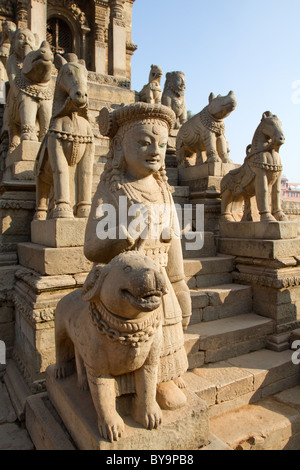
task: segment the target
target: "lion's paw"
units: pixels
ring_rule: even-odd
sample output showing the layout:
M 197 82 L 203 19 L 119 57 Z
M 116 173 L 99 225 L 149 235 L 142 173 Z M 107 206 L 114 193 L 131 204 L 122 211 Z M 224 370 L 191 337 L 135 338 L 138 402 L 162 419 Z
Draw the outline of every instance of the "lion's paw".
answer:
M 153 405 L 140 410 L 140 409 L 136 408 L 133 413 L 133 415 L 134 419 L 144 427 L 149 430 L 157 429 L 160 425 L 162 421 L 162 412 L 158 404 L 157 403 L 153 404 Z
M 124 427 L 124 423 L 121 417 L 116 413 L 113 417 L 111 417 L 108 419 L 99 419 L 98 422 L 98 427 L 100 435 L 105 439 L 111 441 L 109 442 L 117 441 L 121 438 L 123 434 L 125 429 Z

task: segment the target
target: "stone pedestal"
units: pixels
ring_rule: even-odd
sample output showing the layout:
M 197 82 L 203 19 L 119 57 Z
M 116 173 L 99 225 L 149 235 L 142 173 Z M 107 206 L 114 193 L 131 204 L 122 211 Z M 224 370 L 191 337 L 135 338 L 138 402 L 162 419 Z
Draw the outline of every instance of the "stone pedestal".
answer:
M 19 268 L 15 275 L 16 280 L 14 289 L 13 298 L 15 309 L 15 331 L 16 335 L 14 351 L 14 358 L 32 393 L 41 392 L 45 387 L 45 369 L 55 361 L 54 318 L 56 306 L 60 299 L 72 291 L 82 286 L 92 265 L 84 256 L 83 249 L 86 219 L 62 219 L 58 220 L 33 221 L 31 225 L 31 239 L 36 242 L 18 243 Z
M 274 319 L 276 335 L 270 339 L 269 344 L 270 348 L 279 351 L 283 349 L 288 349 L 289 341 L 289 333 L 300 326 L 300 240 L 297 236 L 297 222 L 273 222 L 268 224 L 259 222 L 239 222 L 237 223 L 225 223 L 220 225 L 221 236 L 218 242 L 218 251 L 223 254 L 228 254 L 236 256 L 236 267 L 233 277 L 237 283 L 251 285 L 253 290 L 253 303 L 255 313 Z
M 14 305 L 12 301 L 12 297 L 15 280 L 14 275 L 18 267 L 17 244 L 23 242 L 30 240 L 30 225 L 33 215 L 35 207 L 35 194 L 33 185 L 25 182 L 2 182 L 0 189 L 0 224 L 1 228 L 0 237 L 0 338 L 6 343 L 6 348 L 7 358 L 11 357 L 14 341 L 14 323 L 15 319 L 14 312 Z
M 37 155 L 40 148 L 40 142 L 26 141 L 22 141 L 18 147 L 12 152 L 7 155 L 5 163 L 6 168 L 4 172 L 3 180 L 6 181 L 16 180 L 23 181 L 35 181 L 34 168 Z
M 132 396 L 128 395 L 117 399 L 117 408 L 125 423 L 125 430 L 124 437 L 113 443 L 108 442 L 100 437 L 97 426 L 97 418 L 93 403 L 89 392 L 81 392 L 78 387 L 76 374 L 63 380 L 56 380 L 54 374 L 54 367 L 50 366 L 46 372 L 47 391 L 50 399 L 79 450 L 104 450 L 108 451 L 133 450 L 196 450 L 208 442 L 208 414 L 207 405 L 194 393 L 186 391 L 188 401 L 186 407 L 173 411 L 163 411 L 162 426 L 156 430 L 149 431 L 138 424 L 129 416 L 132 404 Z
M 218 236 L 219 225 L 219 221 L 221 213 L 221 206 L 220 191 L 222 178 L 230 171 L 238 167 L 239 165 L 228 163 L 214 162 L 216 163 L 205 163 L 201 165 L 186 167 L 179 167 L 179 185 L 188 186 L 190 190 L 190 200 L 194 207 L 198 204 L 204 205 L 205 231 L 213 232 Z

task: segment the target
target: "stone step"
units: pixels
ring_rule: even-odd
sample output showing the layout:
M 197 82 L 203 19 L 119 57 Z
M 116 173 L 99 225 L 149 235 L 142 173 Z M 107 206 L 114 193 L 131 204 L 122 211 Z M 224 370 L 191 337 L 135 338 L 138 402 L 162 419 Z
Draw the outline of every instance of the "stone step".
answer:
M 225 255 L 217 255 L 219 256 L 194 259 L 184 260 L 184 266 L 187 283 L 191 289 L 202 288 L 208 286 L 214 286 L 224 284 L 228 284 L 232 282 L 232 273 L 234 269 L 234 257 Z
M 206 322 L 190 325 L 185 333 L 185 347 L 188 355 L 189 365 L 189 369 L 201 367 L 205 364 L 214 363 L 236 357 L 250 352 L 259 350 L 266 347 L 268 336 L 274 332 L 274 324 L 272 320 L 252 313 L 244 313 L 237 316 L 219 319 L 214 321 Z
M 198 259 L 204 257 L 216 257 L 217 253 L 214 234 L 211 232 L 190 232 L 192 233 L 183 234 L 182 239 L 182 243 L 183 257 L 186 261 L 186 259 Z
M 214 321 L 220 319 L 235 316 L 244 313 L 252 312 L 252 290 L 251 286 L 228 283 L 223 285 L 215 286 L 210 288 L 206 287 L 202 289 L 191 289 L 192 309 L 192 315 L 191 324 Z
M 300 446 L 300 386 L 298 385 L 267 398 L 264 398 L 255 404 L 247 405 L 214 418 L 210 420 L 210 430 L 216 437 L 234 450 L 299 450 Z
M 198 368 L 186 373 L 184 379 L 189 389 L 197 394 L 201 399 L 205 401 L 209 409 L 209 416 L 212 418 L 247 405 L 255 403 L 260 400 L 283 391 L 300 383 L 300 365 L 294 365 L 291 359 L 292 355 L 292 350 L 277 352 L 265 349 L 264 349 Z

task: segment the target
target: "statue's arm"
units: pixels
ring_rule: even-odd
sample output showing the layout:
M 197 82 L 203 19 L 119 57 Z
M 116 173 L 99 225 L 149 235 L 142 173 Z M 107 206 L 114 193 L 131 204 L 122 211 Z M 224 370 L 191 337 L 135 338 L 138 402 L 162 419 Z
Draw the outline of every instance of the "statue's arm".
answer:
M 113 258 L 122 252 L 129 249 L 133 246 L 134 242 L 128 235 L 126 228 L 119 225 L 118 213 L 111 197 L 100 184 L 93 199 L 91 210 L 86 228 L 84 250 L 85 256 L 91 261 L 95 263 L 108 263 Z M 112 233 L 108 234 L 108 221 Z
M 183 329 L 185 330 L 189 324 L 192 311 L 190 291 L 186 283 L 185 278 L 183 259 L 181 241 L 179 238 L 174 238 L 171 243 L 168 260 L 168 264 L 166 270 L 169 278 L 171 282 L 182 311 L 182 319 Z

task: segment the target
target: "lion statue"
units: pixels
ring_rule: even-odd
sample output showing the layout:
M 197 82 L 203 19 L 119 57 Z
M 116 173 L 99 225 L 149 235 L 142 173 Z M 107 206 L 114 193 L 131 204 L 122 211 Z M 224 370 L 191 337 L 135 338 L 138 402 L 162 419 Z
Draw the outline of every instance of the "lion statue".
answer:
M 166 74 L 166 80 L 162 97 L 162 104 L 169 107 L 175 112 L 176 118 L 174 129 L 179 129 L 181 125 L 187 121 L 187 114 L 186 101 L 184 95 L 186 87 L 186 82 L 185 73 L 178 71 L 174 72 L 170 72 Z
M 163 73 L 161 67 L 155 65 L 151 65 L 151 67 L 148 84 L 144 86 L 142 90 L 139 95 L 140 97 L 140 101 L 152 104 L 161 104 L 162 92 L 160 84 Z
M 36 45 L 37 37 L 28 29 L 17 29 L 13 36 L 12 43 L 12 53 L 7 62 L 7 70 L 10 88 L 7 101 L 7 114 L 9 137 L 9 150 L 10 152 L 16 148 L 22 140 L 42 141 L 47 132 L 51 116 L 52 106 L 53 94 L 50 84 L 53 59 L 53 55 L 49 44 L 44 40 L 38 50 Z
M 191 162 L 195 160 L 196 166 L 206 162 L 217 162 L 230 163 L 229 154 L 228 143 L 225 136 L 225 125 L 223 120 L 230 115 L 237 105 L 237 101 L 232 90 L 225 96 L 218 95 L 217 98 L 212 92 L 209 97 L 209 104 L 200 112 L 184 123 L 178 133 L 176 143 L 176 154 L 178 164 L 182 166 L 191 166 Z
M 128 251 L 117 256 L 107 265 L 95 265 L 87 278 L 84 287 L 69 294 L 58 303 L 55 316 L 56 368 L 57 379 L 71 375 L 74 370 L 72 366 L 75 360 L 79 386 L 83 390 L 90 390 L 97 415 L 99 432 L 102 438 L 117 442 L 124 432 L 124 422 L 116 410 L 116 391 L 119 387 L 119 395 L 128 394 L 128 386 L 122 394 L 121 385 L 126 379 L 126 374 L 134 378 L 134 394 L 133 418 L 149 430 L 160 426 L 162 416 L 161 410 L 156 401 L 156 391 L 162 333 L 161 306 L 162 297 L 167 291 L 167 286 L 160 268 L 154 261 L 137 251 Z M 117 387 L 119 377 L 121 381 Z

